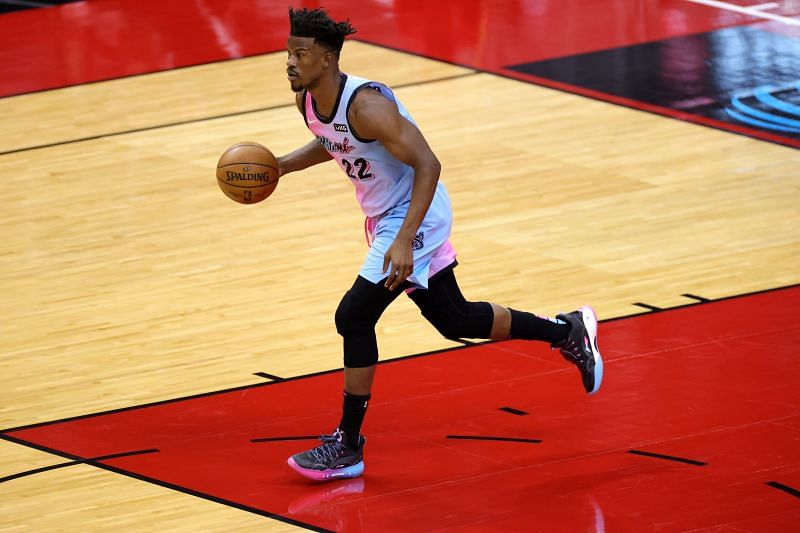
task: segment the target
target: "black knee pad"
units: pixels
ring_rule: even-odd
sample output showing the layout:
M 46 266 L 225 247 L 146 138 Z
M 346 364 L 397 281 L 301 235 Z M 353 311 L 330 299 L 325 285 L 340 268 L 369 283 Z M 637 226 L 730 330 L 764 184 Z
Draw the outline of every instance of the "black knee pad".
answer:
M 360 368 L 375 365 L 378 360 L 378 353 L 375 326 L 378 320 L 385 309 L 396 297 L 399 291 L 390 291 L 381 284 L 374 284 L 359 276 L 351 289 L 342 298 L 335 314 L 335 322 L 337 331 L 344 339 L 344 362 L 346 367 Z
M 373 331 L 377 322 L 388 303 L 378 301 L 369 293 L 373 290 L 371 286 L 365 290 L 365 286 L 359 282 L 347 291 L 341 300 L 335 314 L 335 322 L 338 333 L 343 336 L 350 335 L 360 335 L 367 331 Z M 380 288 L 387 291 L 388 289 Z
M 354 302 L 352 291 L 348 291 L 341 300 L 335 315 L 335 321 L 337 332 L 343 337 L 344 347 L 344 363 L 345 367 L 358 368 L 368 367 L 377 363 L 378 357 L 377 342 L 374 329 L 376 322 L 370 320 L 362 313 L 358 313 L 358 307 Z

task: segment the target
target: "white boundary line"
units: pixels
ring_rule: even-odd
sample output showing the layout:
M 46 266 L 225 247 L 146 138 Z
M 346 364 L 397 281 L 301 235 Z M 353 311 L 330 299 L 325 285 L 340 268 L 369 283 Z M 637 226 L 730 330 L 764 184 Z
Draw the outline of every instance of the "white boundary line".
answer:
M 715 0 L 685 0 L 694 3 L 702 4 L 720 9 L 742 13 L 754 17 L 778 21 L 789 25 L 800 26 L 800 20 L 798 20 L 769 13 L 766 13 L 752 7 L 743 7 Z
M 770 2 L 768 3 L 761 4 L 750 6 L 746 6 L 750 9 L 755 10 L 760 10 L 758 11 L 765 10 L 774 9 L 780 7 L 778 3 L 774 2 Z

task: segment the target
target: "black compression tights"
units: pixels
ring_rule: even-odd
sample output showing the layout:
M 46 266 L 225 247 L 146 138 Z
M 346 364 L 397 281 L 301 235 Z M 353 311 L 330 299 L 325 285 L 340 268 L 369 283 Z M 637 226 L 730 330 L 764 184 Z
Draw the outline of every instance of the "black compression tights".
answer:
M 341 300 L 335 315 L 337 330 L 344 338 L 344 359 L 346 367 L 368 367 L 377 363 L 378 355 L 375 326 L 382 313 L 407 285 L 403 285 L 394 291 L 390 291 L 380 282 L 375 285 L 359 275 L 352 287 Z M 452 268 L 440 273 L 429 282 L 429 289 L 415 289 L 409 295 L 427 320 L 446 338 L 489 338 L 494 318 L 491 304 L 484 302 L 469 302 L 462 296 Z

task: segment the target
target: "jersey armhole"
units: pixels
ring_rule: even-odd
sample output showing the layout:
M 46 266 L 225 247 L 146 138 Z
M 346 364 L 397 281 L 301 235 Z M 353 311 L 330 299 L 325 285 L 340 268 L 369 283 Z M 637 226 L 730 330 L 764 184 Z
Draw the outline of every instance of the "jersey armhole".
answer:
M 307 127 L 308 127 L 308 122 L 306 114 L 306 108 L 307 90 L 303 90 L 302 96 L 301 99 L 301 103 L 300 110 L 304 119 L 304 121 Z
M 349 130 L 357 140 L 363 143 L 372 143 L 377 139 L 366 139 L 359 136 L 354 127 L 349 120 L 349 110 L 355 99 L 355 98 L 360 91 L 365 88 L 370 88 L 381 92 L 379 86 L 376 86 L 375 82 L 370 81 L 358 86 L 351 95 L 346 106 L 345 113 L 345 117 Z

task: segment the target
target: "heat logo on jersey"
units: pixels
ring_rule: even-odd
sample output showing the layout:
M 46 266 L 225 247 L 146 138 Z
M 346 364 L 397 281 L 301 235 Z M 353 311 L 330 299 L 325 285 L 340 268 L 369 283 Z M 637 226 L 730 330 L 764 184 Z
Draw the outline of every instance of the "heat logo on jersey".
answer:
M 412 249 L 415 250 L 421 250 L 424 246 L 424 232 L 420 232 L 418 233 L 417 233 L 413 240 L 412 245 Z
M 345 137 L 343 142 L 335 142 L 321 135 L 318 135 L 317 138 L 320 143 L 327 151 L 332 153 L 335 152 L 346 154 L 348 154 L 354 150 L 355 150 L 355 146 L 350 145 L 349 138 Z

